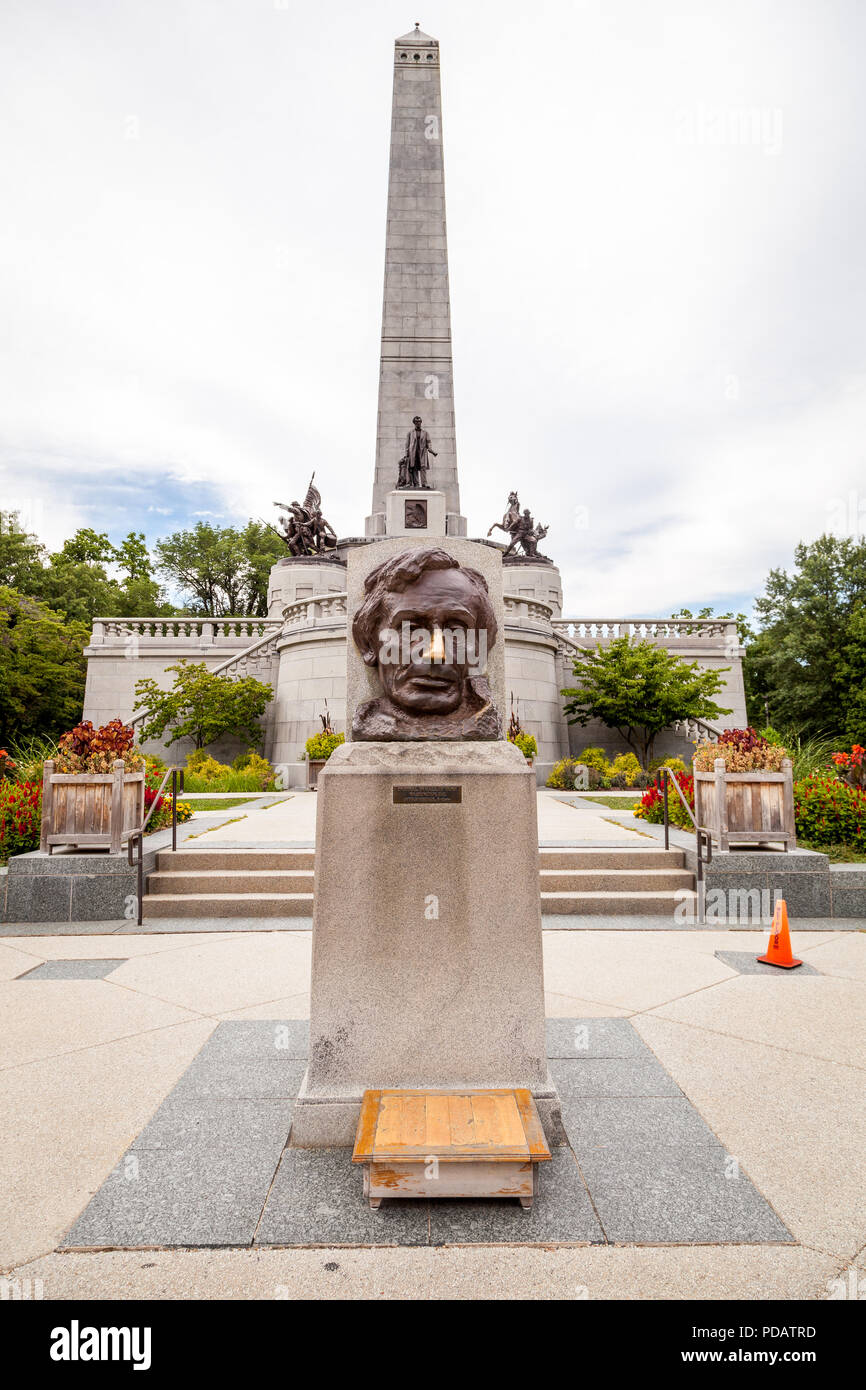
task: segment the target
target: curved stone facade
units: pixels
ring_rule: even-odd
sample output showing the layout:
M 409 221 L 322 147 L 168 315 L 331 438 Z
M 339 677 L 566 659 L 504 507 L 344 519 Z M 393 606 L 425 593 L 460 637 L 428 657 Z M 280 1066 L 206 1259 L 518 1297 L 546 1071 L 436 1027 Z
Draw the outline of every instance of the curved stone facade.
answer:
M 346 592 L 346 562 L 343 556 L 320 556 L 287 557 L 274 565 L 270 573 L 268 593 L 268 614 L 271 619 L 281 618 L 285 606 L 317 594 Z
M 88 669 L 84 716 L 98 725 L 118 716 L 127 721 L 133 716 L 135 682 L 149 675 L 168 687 L 172 679 L 165 669 L 182 659 L 204 662 L 210 669 L 236 675 L 249 674 L 271 683 L 275 692 L 264 721 L 264 752 L 282 771 L 284 786 L 305 783 L 304 742 L 319 729 L 326 702 L 335 730 L 346 731 L 346 565 L 340 552 L 326 557 L 288 558 L 274 566 L 270 583 L 271 611 L 268 619 L 97 619 L 87 651 Z M 721 726 L 742 726 L 746 721 L 741 658 L 735 624 L 729 621 L 622 621 L 564 620 L 559 616 L 560 576 L 556 565 L 528 562 L 504 565 L 504 638 L 506 715 L 513 695 L 522 728 L 537 739 L 537 780 L 544 782 L 554 761 L 591 745 L 602 745 L 611 757 L 629 748 L 617 732 L 599 724 L 568 726 L 562 710 L 561 690 L 573 683 L 572 660 L 579 648 L 606 644 L 618 636 L 645 638 L 705 667 L 729 668 L 719 702 L 733 709 Z M 679 755 L 688 761 L 700 729 L 693 725 L 666 730 L 656 742 L 657 756 Z M 191 747 L 148 743 L 147 748 L 182 762 Z M 226 761 L 242 750 L 237 740 L 223 740 L 211 750 Z

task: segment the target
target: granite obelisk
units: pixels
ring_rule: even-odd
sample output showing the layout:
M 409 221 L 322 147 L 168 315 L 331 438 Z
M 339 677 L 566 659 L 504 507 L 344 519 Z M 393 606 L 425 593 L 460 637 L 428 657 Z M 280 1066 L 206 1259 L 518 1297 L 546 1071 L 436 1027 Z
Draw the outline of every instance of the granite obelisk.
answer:
M 429 486 L 444 493 L 447 535 L 466 535 L 466 519 L 461 516 L 456 454 L 449 286 L 444 181 L 439 43 L 417 28 L 395 42 L 392 119 L 376 458 L 371 514 L 366 520 L 366 535 L 372 537 L 386 535 L 386 497 L 394 488 L 407 434 L 416 415 L 421 417 L 438 456 L 431 460 Z

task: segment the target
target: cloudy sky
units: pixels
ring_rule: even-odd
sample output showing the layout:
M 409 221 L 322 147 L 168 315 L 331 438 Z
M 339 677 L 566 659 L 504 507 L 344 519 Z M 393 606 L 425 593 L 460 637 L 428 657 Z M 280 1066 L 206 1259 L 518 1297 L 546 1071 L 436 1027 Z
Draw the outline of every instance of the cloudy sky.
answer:
M 545 547 L 563 569 L 568 617 L 664 616 L 680 606 L 747 607 L 771 565 L 789 566 L 797 540 L 866 528 L 866 83 L 866 5 L 857 0 L 446 0 L 414 12 L 378 0 L 4 0 L 0 14 L 0 122 L 4 213 L 0 225 L 0 507 L 14 507 L 53 546 L 78 525 L 158 536 L 212 515 L 225 522 L 272 514 L 271 501 L 298 495 L 314 467 L 337 533 L 361 534 L 373 479 L 393 41 L 417 20 L 441 41 L 459 468 L 470 535 L 484 534 L 513 486 L 550 531 Z

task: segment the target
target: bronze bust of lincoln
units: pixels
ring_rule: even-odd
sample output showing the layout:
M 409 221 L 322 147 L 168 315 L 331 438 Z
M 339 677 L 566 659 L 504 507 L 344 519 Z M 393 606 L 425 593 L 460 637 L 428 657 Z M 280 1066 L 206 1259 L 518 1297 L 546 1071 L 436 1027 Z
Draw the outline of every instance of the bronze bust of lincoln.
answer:
M 371 571 L 365 580 L 365 596 L 352 622 L 352 635 L 365 663 L 378 671 L 383 694 L 356 707 L 351 734 L 354 741 L 494 740 L 502 738 L 502 725 L 486 676 L 486 654 L 496 641 L 497 625 L 486 582 L 480 572 L 462 565 L 442 548 L 412 549 L 395 554 Z

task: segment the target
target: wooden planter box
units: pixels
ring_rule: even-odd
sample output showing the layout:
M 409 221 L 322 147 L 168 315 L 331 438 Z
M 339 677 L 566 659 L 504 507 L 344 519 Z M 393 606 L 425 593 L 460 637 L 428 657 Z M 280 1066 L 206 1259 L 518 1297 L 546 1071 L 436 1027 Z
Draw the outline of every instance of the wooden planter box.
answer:
M 40 850 L 50 854 L 56 845 L 68 845 L 105 848 L 112 853 L 119 853 L 123 842 L 144 823 L 145 770 L 127 773 L 122 760 L 117 760 L 110 774 L 73 774 L 55 773 L 53 760 L 48 760 L 44 765 Z
M 720 850 L 727 851 L 732 840 L 739 844 L 782 843 L 786 851 L 796 847 L 793 792 L 792 762 L 785 758 L 780 772 L 727 772 L 723 758 L 715 759 L 713 772 L 694 770 L 695 815 L 698 827 L 707 831 L 717 843 Z
M 308 759 L 308 773 L 307 784 L 309 789 L 316 789 L 319 772 L 326 766 L 327 759 Z

